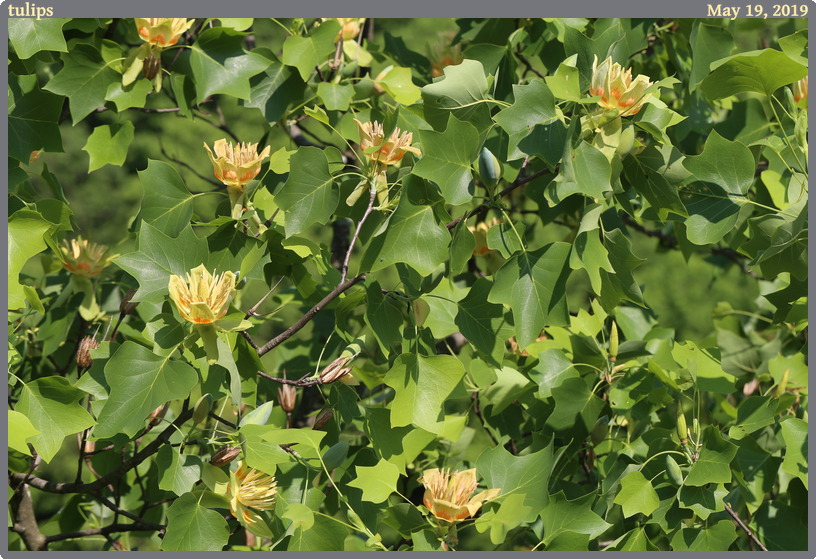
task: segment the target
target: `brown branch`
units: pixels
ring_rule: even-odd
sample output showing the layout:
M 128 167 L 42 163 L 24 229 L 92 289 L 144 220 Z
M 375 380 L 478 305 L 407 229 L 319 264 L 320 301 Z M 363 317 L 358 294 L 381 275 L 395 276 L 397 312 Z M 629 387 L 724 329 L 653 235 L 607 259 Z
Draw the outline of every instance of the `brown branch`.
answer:
M 325 297 L 292 326 L 281 334 L 271 340 L 258 350 L 258 355 L 261 356 L 288 339 L 296 333 L 312 320 L 317 313 L 324 308 L 341 294 L 356 284 L 365 280 L 366 274 L 362 273 L 357 276 L 340 284 Z
M 221 417 L 214 413 L 215 412 L 209 411 L 208 416 L 222 423 L 235 430 L 239 429 L 238 428 L 237 425 Z
M 24 489 L 13 497 L 10 502 L 12 513 L 12 522 L 11 531 L 18 533 L 28 549 L 32 551 L 43 551 L 47 550 L 47 539 L 41 532 L 37 523 L 29 488 L 24 486 Z
M 471 398 L 473 401 L 473 409 L 475 413 L 480 421 L 483 428 L 488 434 L 495 445 L 499 446 L 500 444 L 493 434 L 491 430 L 487 428 L 486 424 L 483 417 L 479 404 L 478 394 L 479 393 L 475 392 L 471 394 Z
M 70 539 L 76 539 L 89 536 L 101 535 L 105 535 L 113 533 L 135 531 L 145 531 L 144 525 L 133 523 L 135 524 L 114 524 L 101 528 L 97 528 L 51 535 L 46 537 L 46 543 L 48 543 Z
M 120 514 L 136 522 L 141 524 L 149 529 L 160 531 L 164 530 L 167 526 L 156 524 L 146 521 L 135 515 L 119 507 L 97 492 L 91 492 L 90 494 L 98 500 L 105 506 L 117 514 Z
M 538 70 L 532 66 L 530 62 L 522 55 L 520 51 L 521 47 L 521 44 L 518 45 L 519 50 L 515 54 L 516 58 L 517 56 L 521 62 L 525 65 L 526 69 L 523 75 L 526 75 L 527 71 L 532 71 L 534 73 L 540 78 L 544 80 L 545 76 Z
M 726 509 L 731 516 L 739 527 L 744 530 L 749 537 L 749 539 L 761 548 L 764 551 L 769 551 L 756 537 L 751 531 L 742 521 L 738 515 L 731 507 L 727 502 L 723 501 Z
M 357 226 L 349 247 L 346 253 L 342 268 L 341 283 L 345 282 L 347 274 L 349 260 L 360 231 L 367 218 L 373 210 L 373 206 L 376 196 L 376 190 L 371 187 L 370 200 L 366 210 L 359 222 Z

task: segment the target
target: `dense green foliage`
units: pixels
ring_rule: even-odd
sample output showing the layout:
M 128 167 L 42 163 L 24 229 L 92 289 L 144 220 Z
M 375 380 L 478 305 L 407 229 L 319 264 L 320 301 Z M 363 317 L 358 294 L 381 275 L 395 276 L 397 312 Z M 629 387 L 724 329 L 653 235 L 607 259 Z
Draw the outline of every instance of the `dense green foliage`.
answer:
M 9 549 L 318 550 L 409 549 L 599 550 L 807 550 L 807 20 L 577 20 L 257 20 L 9 19 Z

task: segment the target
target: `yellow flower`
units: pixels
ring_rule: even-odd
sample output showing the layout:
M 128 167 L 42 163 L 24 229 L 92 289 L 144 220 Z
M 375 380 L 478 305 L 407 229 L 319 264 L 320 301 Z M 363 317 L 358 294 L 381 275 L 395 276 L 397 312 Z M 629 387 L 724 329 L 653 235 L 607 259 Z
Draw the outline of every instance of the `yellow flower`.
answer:
M 366 154 L 374 163 L 385 165 L 394 165 L 401 161 L 405 154 L 409 152 L 417 156 L 421 156 L 421 151 L 417 148 L 411 146 L 412 138 L 412 132 L 404 132 L 400 135 L 399 127 L 395 129 L 388 140 L 384 142 L 384 135 L 383 126 L 376 121 L 363 124 L 360 120 L 354 119 L 360 138 L 360 145 L 363 150 L 379 146 L 383 146 L 376 151 Z
M 175 45 L 183 33 L 189 29 L 194 23 L 194 19 L 180 18 L 134 18 L 138 33 L 143 40 L 151 44 L 162 48 Z
M 204 143 L 214 168 L 214 173 L 217 179 L 229 187 L 244 190 L 247 184 L 259 174 L 262 161 L 269 156 L 271 148 L 267 146 L 259 155 L 257 149 L 258 144 L 241 143 L 234 146 L 224 138 L 215 142 L 212 150 Z
M 104 267 L 108 265 L 110 260 L 119 255 L 105 255 L 108 248 L 106 245 L 98 245 L 83 239 L 80 235 L 77 239 L 72 239 L 69 245 L 68 240 L 63 240 L 63 245 L 60 249 L 64 258 L 63 266 L 73 274 L 86 278 L 99 274 Z
M 355 39 L 358 35 L 366 18 L 321 18 L 322 22 L 333 20 L 339 23 L 341 28 L 336 37 L 334 42 L 337 43 L 341 37 L 345 41 L 349 41 Z
M 187 273 L 187 280 L 178 275 L 171 275 L 168 287 L 170 296 L 182 317 L 186 320 L 198 324 L 210 324 L 222 318 L 227 312 L 236 291 L 236 277 L 233 272 L 227 271 L 216 277 L 212 276 L 203 264 Z
M 261 510 L 270 510 L 274 508 L 276 496 L 276 482 L 274 477 L 254 469 L 249 469 L 243 461 L 240 461 L 236 471 L 231 474 L 230 483 L 226 493 L 230 503 L 230 511 L 235 518 L 251 532 L 262 537 L 271 537 L 271 532 L 261 516 L 252 509 Z
M 428 49 L 429 55 L 428 57 L 432 66 L 431 76 L 435 78 L 440 77 L 444 75 L 443 69 L 448 66 L 460 64 L 465 58 L 461 53 L 461 44 L 451 46 L 451 43 L 457 32 L 452 31 L 440 34 L 436 44 Z
M 640 74 L 633 81 L 630 68 L 625 71 L 618 63 L 613 64 L 611 56 L 598 66 L 598 58 L 596 54 L 593 64 L 593 70 L 590 93 L 594 96 L 602 96 L 599 105 L 610 110 L 615 109 L 620 111 L 620 116 L 630 116 L 639 112 L 645 102 L 651 97 L 651 93 L 647 94 L 645 92 L 648 87 L 652 85 L 647 76 Z
M 486 235 L 490 228 L 501 223 L 494 217 L 491 223 L 481 222 L 474 226 L 468 226 L 468 228 L 474 236 L 476 244 L 472 254 L 482 256 L 494 251 L 487 246 Z
M 796 82 L 793 87 L 794 99 L 797 104 L 803 99 L 806 99 L 805 106 L 807 106 L 808 90 L 808 75 L 802 79 Z
M 474 516 L 484 501 L 496 497 L 502 489 L 490 489 L 470 498 L 477 487 L 476 474 L 476 468 L 461 472 L 455 471 L 451 478 L 449 469 L 445 471 L 436 469 L 425 470 L 419 480 L 425 487 L 425 493 L 423 499 L 424 504 L 436 518 L 450 522 L 457 522 Z

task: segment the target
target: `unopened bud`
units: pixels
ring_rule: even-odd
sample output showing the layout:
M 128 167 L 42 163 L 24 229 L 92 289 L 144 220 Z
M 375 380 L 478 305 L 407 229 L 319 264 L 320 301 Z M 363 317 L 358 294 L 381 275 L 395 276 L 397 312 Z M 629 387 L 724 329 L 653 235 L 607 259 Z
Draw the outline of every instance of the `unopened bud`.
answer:
M 295 386 L 291 385 L 286 385 L 278 388 L 278 401 L 280 405 L 287 413 L 291 413 L 294 409 L 297 395 Z
M 592 429 L 591 434 L 591 441 L 594 446 L 598 445 L 606 439 L 608 432 L 608 419 L 604 416 L 598 420 Z
M 334 413 L 333 408 L 329 407 L 330 408 L 326 408 L 319 413 L 316 418 L 313 426 L 313 430 L 317 430 L 321 429 L 329 423 L 333 417 Z
M 320 373 L 320 379 L 323 384 L 330 384 L 340 379 L 351 371 L 351 367 L 345 367 L 351 359 L 351 357 L 340 357 L 336 359 Z
M 92 454 L 95 450 L 95 441 L 91 441 L 85 440 L 84 443 L 84 454 L 87 455 Z M 81 430 L 77 435 L 78 450 L 83 448 L 83 433 Z
M 31 152 L 29 162 L 34 162 L 38 160 L 42 154 L 44 150 L 35 150 Z
M 93 361 L 90 355 L 90 350 L 98 349 L 100 346 L 99 342 L 92 336 L 86 336 L 81 341 L 77 352 L 76 359 L 77 366 L 83 368 L 87 368 L 91 366 Z
M 687 443 L 687 426 L 685 417 L 683 411 L 682 403 L 678 399 L 676 407 L 676 431 L 677 435 L 680 440 L 681 444 L 684 445 Z
M 683 478 L 682 473 L 676 461 L 668 454 L 665 461 L 666 465 L 666 471 L 669 479 L 672 484 L 676 486 L 683 486 Z
M 235 446 L 225 445 L 214 454 L 211 458 L 211 462 L 214 466 L 219 467 L 226 465 L 233 461 L 241 452 L 241 446 Z
M 136 288 L 131 288 L 125 295 L 120 304 L 119 310 L 122 315 L 126 315 L 133 311 L 140 302 L 135 302 L 131 303 L 131 301 L 136 292 Z
M 776 398 L 780 398 L 786 391 L 787 386 L 789 377 L 789 373 L 790 369 L 788 368 L 784 373 L 781 380 L 777 386 L 775 394 Z
M 619 346 L 619 335 L 615 320 L 613 320 L 612 323 L 610 336 L 609 349 L 609 357 L 611 362 L 615 362 L 617 357 Z
M 489 187 L 493 187 L 497 185 L 502 175 L 502 167 L 501 163 L 490 150 L 484 147 L 480 153 L 479 162 L 479 174 L 484 184 Z
M 195 425 L 205 420 L 208 415 L 212 405 L 213 400 L 213 396 L 209 393 L 202 396 L 197 402 L 194 408 L 194 411 L 192 419 Z
M 149 80 L 153 80 L 160 71 L 161 69 L 161 59 L 151 54 L 152 55 L 144 59 L 143 65 L 143 69 L 144 77 Z
M 150 415 L 150 419 L 149 426 L 156 426 L 160 424 L 166 413 L 169 406 L 169 401 L 163 405 L 155 409 Z

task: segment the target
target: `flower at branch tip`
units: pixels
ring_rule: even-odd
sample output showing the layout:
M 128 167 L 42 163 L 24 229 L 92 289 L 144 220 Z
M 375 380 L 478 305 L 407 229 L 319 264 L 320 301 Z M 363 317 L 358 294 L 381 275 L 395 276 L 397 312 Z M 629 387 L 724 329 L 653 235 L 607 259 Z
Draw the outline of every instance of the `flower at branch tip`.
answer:
M 379 150 L 364 154 L 378 165 L 394 165 L 400 162 L 406 153 L 411 153 L 417 156 L 421 156 L 420 149 L 410 146 L 413 138 L 411 131 L 400 134 L 400 128 L 395 128 L 390 137 L 385 142 L 383 126 L 376 121 L 364 123 L 354 119 L 360 138 L 360 146 L 363 151 L 381 146 Z
M 225 139 L 215 141 L 212 151 L 206 143 L 204 143 L 214 168 L 214 173 L 217 179 L 232 189 L 238 189 L 243 192 L 247 184 L 259 174 L 262 161 L 269 156 L 271 148 L 267 146 L 259 155 L 257 151 L 258 144 L 240 143 L 234 146 Z
M 360 32 L 363 24 L 365 22 L 365 18 L 321 18 L 321 22 L 330 21 L 335 21 L 342 27 L 333 41 L 337 44 L 342 36 L 343 42 L 352 40 L 356 38 Z
M 295 386 L 287 384 L 277 388 L 278 394 L 278 401 L 280 405 L 285 412 L 290 413 L 294 410 L 297 394 Z
M 230 504 L 230 511 L 235 518 L 251 532 L 262 537 L 271 537 L 271 532 L 262 517 L 254 510 L 270 510 L 274 508 L 276 496 L 276 481 L 274 477 L 247 466 L 244 461 L 240 461 L 236 470 L 231 473 L 227 494 Z
M 436 469 L 425 470 L 419 480 L 425 487 L 423 503 L 436 518 L 454 523 L 474 516 L 486 500 L 494 498 L 502 491 L 497 488 L 484 491 L 471 498 L 478 485 L 476 478 L 476 468 L 461 472 L 455 471 L 452 477 L 449 468 L 447 471 Z
M 480 222 L 474 226 L 468 226 L 468 228 L 474 236 L 476 244 L 472 254 L 482 256 L 494 251 L 488 247 L 486 236 L 490 228 L 501 223 L 495 216 L 491 222 Z
M 171 275 L 168 287 L 170 296 L 184 320 L 198 324 L 210 324 L 225 316 L 235 293 L 236 275 L 230 271 L 224 272 L 219 276 L 213 276 L 202 263 L 187 274 L 187 280 L 177 275 Z
M 806 101 L 805 106 L 807 106 L 808 90 L 808 76 L 805 76 L 804 78 L 798 81 L 793 85 L 794 99 L 797 104 L 803 99 L 807 100 Z
M 106 255 L 108 247 L 105 245 L 98 245 L 83 239 L 80 235 L 77 239 L 72 239 L 70 243 L 64 239 L 60 248 L 64 258 L 64 267 L 73 274 L 87 278 L 98 274 L 109 264 L 110 260 L 119 255 Z
M 446 33 L 441 33 L 436 43 L 428 48 L 428 57 L 432 67 L 431 76 L 434 78 L 443 76 L 445 67 L 460 64 L 465 58 L 461 52 L 461 44 L 451 46 L 451 44 L 457 32 L 454 31 Z
M 85 336 L 81 341 L 77 352 L 76 359 L 77 366 L 81 368 L 87 368 L 91 366 L 93 361 L 92 357 L 90 355 L 90 350 L 98 349 L 100 346 L 99 342 L 92 336 Z
M 194 23 L 194 19 L 180 18 L 135 18 L 135 22 L 139 36 L 146 42 L 163 48 L 174 45 L 177 43 L 183 33 L 189 29 Z
M 651 97 L 651 93 L 645 93 L 648 87 L 652 85 L 647 76 L 640 74 L 633 81 L 630 68 L 624 71 L 620 64 L 611 62 L 613 58 L 609 57 L 598 66 L 598 58 L 595 54 L 592 70 L 592 75 L 590 95 L 602 97 L 598 104 L 605 109 L 620 111 L 620 116 L 630 116 L 639 112 L 645 102 Z

